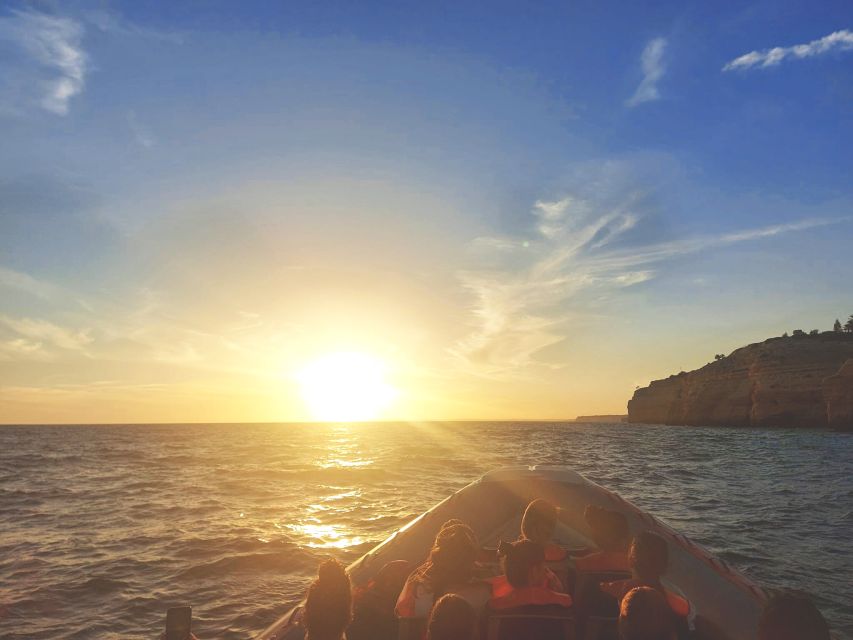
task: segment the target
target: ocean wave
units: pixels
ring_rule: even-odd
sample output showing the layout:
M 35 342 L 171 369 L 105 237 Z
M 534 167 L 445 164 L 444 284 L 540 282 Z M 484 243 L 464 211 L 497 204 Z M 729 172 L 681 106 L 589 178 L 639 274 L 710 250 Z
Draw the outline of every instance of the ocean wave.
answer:
M 175 603 L 192 602 L 200 637 L 248 639 L 299 600 L 322 558 L 332 555 L 348 563 L 411 518 L 493 467 L 539 464 L 568 465 L 646 509 L 767 585 L 795 585 L 816 595 L 835 629 L 853 636 L 853 587 L 837 579 L 839 570 L 850 564 L 848 530 L 853 519 L 853 439 L 830 433 L 689 429 L 636 425 L 464 423 L 452 424 L 345 426 L 224 425 L 36 428 L 0 428 L 0 591 L 13 614 L 2 631 L 34 638 L 152 637 L 161 630 L 165 609 Z

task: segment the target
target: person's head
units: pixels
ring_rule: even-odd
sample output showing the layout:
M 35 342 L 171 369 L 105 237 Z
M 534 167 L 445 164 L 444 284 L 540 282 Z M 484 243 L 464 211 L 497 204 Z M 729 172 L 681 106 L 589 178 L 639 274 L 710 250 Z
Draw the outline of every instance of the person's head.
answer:
M 521 524 L 521 533 L 523 538 L 542 544 L 545 544 L 550 541 L 554 534 L 557 522 L 557 510 L 555 506 L 546 500 L 540 499 L 536 499 L 529 503 L 525 511 Z
M 351 590 L 350 581 L 345 569 L 337 560 L 329 559 L 320 564 L 317 577 L 308 588 L 304 614 L 304 622 L 307 633 L 306 637 L 311 640 L 339 640 L 352 619 Z
M 472 640 L 474 633 L 475 613 L 473 607 L 464 599 L 454 594 L 447 594 L 440 598 L 433 607 L 428 624 L 427 633 L 427 640 Z
M 635 536 L 631 544 L 629 553 L 630 565 L 636 577 L 642 580 L 657 582 L 666 571 L 668 563 L 668 549 L 666 541 L 658 535 L 649 531 L 644 531 Z
M 621 601 L 618 624 L 619 636 L 621 640 L 674 640 L 676 636 L 676 628 L 674 615 L 665 598 L 659 591 L 649 587 L 637 587 L 628 592 Z
M 596 505 L 587 505 L 584 512 L 584 517 L 591 530 L 594 542 L 602 551 L 626 551 L 630 539 L 627 519 L 622 513 L 600 507 Z
M 446 521 L 442 524 L 441 529 L 442 530 L 451 526 L 458 525 L 464 525 L 465 523 L 461 520 L 457 518 L 453 518 Z
M 430 584 L 435 592 L 439 593 L 451 585 L 468 582 L 472 577 L 479 547 L 476 537 L 469 526 L 462 524 L 452 524 L 444 527 L 438 532 L 428 558 L 417 571 L 421 578 Z
M 523 539 L 512 543 L 501 542 L 498 548 L 498 555 L 502 557 L 504 572 L 510 585 L 516 588 L 521 588 L 544 581 L 545 571 L 545 553 L 542 545 L 527 539 Z
M 759 619 L 758 640 L 830 640 L 829 627 L 820 612 L 808 598 L 798 594 L 787 593 L 774 596 L 767 603 Z

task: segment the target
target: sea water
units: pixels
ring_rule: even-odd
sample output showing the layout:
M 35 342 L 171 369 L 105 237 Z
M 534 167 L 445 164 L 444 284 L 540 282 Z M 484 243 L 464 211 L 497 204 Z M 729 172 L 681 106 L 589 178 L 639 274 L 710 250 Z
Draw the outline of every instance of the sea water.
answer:
M 0 638 L 156 638 L 163 627 L 166 607 L 185 602 L 193 605 L 194 629 L 201 639 L 253 637 L 300 599 L 320 560 L 330 555 L 350 562 L 406 522 L 492 468 L 515 465 L 567 465 L 654 514 L 764 585 L 794 587 L 810 593 L 841 637 L 853 638 L 853 434 L 806 430 L 751 430 L 616 424 L 542 423 L 325 424 L 0 427 Z

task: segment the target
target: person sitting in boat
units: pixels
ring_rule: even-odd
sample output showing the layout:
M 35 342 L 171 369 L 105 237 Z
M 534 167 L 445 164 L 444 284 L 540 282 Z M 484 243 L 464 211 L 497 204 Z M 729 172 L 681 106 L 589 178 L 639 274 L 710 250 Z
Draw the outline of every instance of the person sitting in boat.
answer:
M 558 519 L 558 512 L 556 507 L 551 503 L 543 499 L 536 499 L 529 503 L 524 513 L 521 524 L 521 539 L 530 540 L 543 546 L 546 562 L 559 562 L 567 558 L 567 552 L 561 547 L 552 541 L 555 532 Z
M 664 587 L 661 580 L 668 567 L 668 547 L 666 542 L 661 536 L 649 531 L 643 531 L 633 539 L 629 553 L 629 561 L 632 573 L 632 579 L 601 583 L 601 590 L 613 596 L 619 601 L 633 588 L 644 586 L 657 590 L 664 596 L 672 609 L 680 617 L 686 619 L 689 613 L 689 605 L 688 601 Z
M 345 631 L 352 618 L 351 607 L 351 583 L 343 565 L 336 560 L 330 559 L 320 564 L 317 577 L 309 587 L 305 603 L 302 623 L 306 630 L 305 640 L 343 640 Z
M 828 624 L 820 612 L 808 598 L 802 595 L 793 593 L 782 593 L 774 596 L 767 602 L 760 617 L 758 627 L 758 640 L 830 640 L 831 636 Z
M 510 593 L 513 589 L 508 577 L 509 573 L 506 567 L 510 563 L 509 556 L 514 553 L 514 546 L 524 542 L 530 542 L 533 546 L 528 545 L 523 548 L 540 548 L 544 555 L 544 548 L 539 544 L 522 538 L 514 543 L 500 541 L 497 553 L 502 562 L 503 568 L 503 574 L 492 578 L 488 580 L 492 587 L 492 598 L 499 597 Z M 564 587 L 562 582 L 553 571 L 544 564 L 547 560 L 543 560 L 542 570 L 534 578 L 530 584 L 557 592 L 564 593 Z
M 628 592 L 621 602 L 618 621 L 618 631 L 620 640 L 675 640 L 677 636 L 676 624 L 673 613 L 663 595 L 658 591 L 649 587 L 636 587 Z
M 553 588 L 552 575 L 546 566 L 545 550 L 541 544 L 525 539 L 511 543 L 501 542 L 498 551 L 503 560 L 504 575 L 492 579 L 493 595 L 488 604 L 490 608 L 496 610 L 532 605 L 558 605 L 569 608 L 572 604 L 572 597 Z
M 474 579 L 474 574 L 479 544 L 472 530 L 465 524 L 452 524 L 442 528 L 438 533 L 427 560 L 409 576 L 397 600 L 395 611 L 399 618 L 427 618 L 435 601 L 446 593 L 453 593 L 465 599 L 476 609 L 482 608 L 492 591 L 486 583 Z
M 470 603 L 463 598 L 453 594 L 446 594 L 435 603 L 430 616 L 427 629 L 427 640 L 473 640 L 475 631 L 476 614 Z
M 573 560 L 576 570 L 580 572 L 604 572 L 631 571 L 628 550 L 630 541 L 630 537 L 627 519 L 622 513 L 600 507 L 596 505 L 587 505 L 584 512 L 584 517 L 591 530 L 593 540 L 599 550 L 580 556 L 575 556 Z
M 397 599 L 412 569 L 411 564 L 403 559 L 386 563 L 367 584 L 353 590 L 353 619 L 347 630 L 347 640 L 396 640 L 398 636 L 398 622 L 394 612 Z

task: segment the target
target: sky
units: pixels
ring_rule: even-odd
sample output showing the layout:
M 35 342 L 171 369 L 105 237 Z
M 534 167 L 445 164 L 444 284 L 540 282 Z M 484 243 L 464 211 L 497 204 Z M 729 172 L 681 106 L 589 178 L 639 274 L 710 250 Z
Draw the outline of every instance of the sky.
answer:
M 394 420 L 493 419 L 566 419 L 581 414 L 622 413 L 636 386 L 712 361 L 714 355 L 797 328 L 826 330 L 853 312 L 853 9 L 849 2 L 629 2 L 491 3 L 12 2 L 0 6 L 0 423 L 86 423 L 300 421 L 319 417 L 311 402 L 340 406 L 348 396 L 384 392 L 371 417 Z M 334 388 L 303 387 L 308 370 L 316 380 L 318 362 L 344 363 L 334 354 L 355 354 L 355 367 L 338 367 Z

